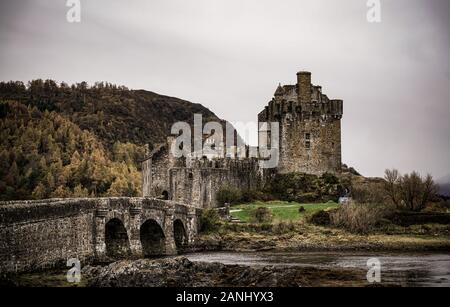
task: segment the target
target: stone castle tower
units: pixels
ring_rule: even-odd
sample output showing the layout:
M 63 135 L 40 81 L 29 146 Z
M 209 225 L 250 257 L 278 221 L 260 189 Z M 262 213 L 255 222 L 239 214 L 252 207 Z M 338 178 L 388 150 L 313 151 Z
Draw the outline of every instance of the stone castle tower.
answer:
M 334 173 L 340 172 L 341 168 L 341 120 L 343 112 L 343 101 L 329 99 L 322 91 L 321 86 L 315 86 L 311 84 L 311 72 L 297 72 L 297 85 L 278 86 L 273 98 L 265 108 L 258 116 L 258 122 L 279 122 L 280 126 L 279 153 L 279 163 L 277 171 L 281 173 L 300 172 L 313 174 Z M 260 136 L 260 145 L 262 140 Z

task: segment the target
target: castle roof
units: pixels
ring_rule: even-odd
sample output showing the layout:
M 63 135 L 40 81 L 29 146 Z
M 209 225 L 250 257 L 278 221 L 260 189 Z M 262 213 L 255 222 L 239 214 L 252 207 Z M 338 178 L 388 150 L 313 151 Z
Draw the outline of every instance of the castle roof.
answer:
M 281 86 L 281 82 L 278 86 L 278 88 L 276 90 L 274 95 L 277 96 L 281 96 L 285 94 L 284 88 Z

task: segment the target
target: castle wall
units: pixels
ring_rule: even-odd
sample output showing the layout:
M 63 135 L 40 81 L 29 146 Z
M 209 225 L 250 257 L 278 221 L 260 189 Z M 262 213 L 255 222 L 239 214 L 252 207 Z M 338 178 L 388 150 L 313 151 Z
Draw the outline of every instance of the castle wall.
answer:
M 153 184 L 152 179 L 152 159 L 148 159 L 142 162 L 142 187 L 143 197 L 148 197 L 152 196 L 152 188 Z
M 171 156 L 167 146 L 161 146 L 157 150 L 152 157 L 146 160 L 142 164 L 143 184 L 142 188 L 144 197 L 163 197 L 163 193 L 167 192 L 169 200 L 171 198 L 170 191 L 170 182 L 169 173 L 170 169 L 176 165 L 177 159 Z
M 175 201 L 185 203 L 200 208 L 213 208 L 219 206 L 216 199 L 217 192 L 224 186 L 229 186 L 238 188 L 242 190 L 247 190 L 261 188 L 265 181 L 266 174 L 260 170 L 256 159 L 231 160 L 232 159 L 221 159 L 212 161 L 206 160 L 198 160 L 188 168 L 184 167 L 172 168 L 170 174 L 171 181 L 170 186 L 172 198 Z
M 318 119 L 299 121 L 292 121 L 288 119 L 283 119 L 280 135 L 282 147 L 278 171 L 281 173 L 300 172 L 319 175 L 327 172 L 334 173 L 339 172 L 341 168 L 341 141 L 340 143 L 341 130 L 340 121 L 336 120 L 332 120 L 325 122 Z M 306 142 L 309 142 L 309 146 L 306 146 Z

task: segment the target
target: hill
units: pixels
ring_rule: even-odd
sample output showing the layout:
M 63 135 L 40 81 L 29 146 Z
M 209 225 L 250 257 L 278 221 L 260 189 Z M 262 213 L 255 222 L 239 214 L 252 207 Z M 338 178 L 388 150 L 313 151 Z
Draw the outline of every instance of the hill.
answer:
M 14 82 L 0 83 L 0 100 L 10 100 L 19 102 L 28 106 L 35 107 L 41 111 L 54 111 L 70 120 L 81 128 L 89 131 L 95 134 L 103 144 L 109 148 L 116 142 L 129 142 L 139 145 L 149 144 L 153 145 L 164 141 L 173 123 L 178 121 L 193 122 L 193 113 L 202 113 L 204 121 L 215 120 L 220 120 L 214 113 L 200 104 L 196 104 L 180 99 L 166 96 L 143 90 L 130 90 L 125 87 L 102 82 L 90 87 L 84 82 L 70 86 L 64 83 L 59 85 L 51 80 L 33 80 L 26 86 L 20 82 Z
M 442 195 L 446 196 L 450 196 L 450 174 L 436 181 L 439 186 L 439 193 Z
M 20 82 L 0 82 L 0 200 L 25 199 L 39 199 L 51 197 L 104 196 L 141 196 L 141 187 L 140 160 L 145 156 L 145 144 L 154 145 L 164 141 L 170 130 L 172 123 L 179 121 L 193 122 L 193 113 L 201 113 L 205 121 L 213 120 L 221 121 L 214 113 L 199 104 L 142 90 L 130 90 L 124 87 L 105 83 L 97 83 L 90 88 L 85 82 L 70 86 L 64 83 L 59 85 L 51 80 L 33 80 L 26 85 Z

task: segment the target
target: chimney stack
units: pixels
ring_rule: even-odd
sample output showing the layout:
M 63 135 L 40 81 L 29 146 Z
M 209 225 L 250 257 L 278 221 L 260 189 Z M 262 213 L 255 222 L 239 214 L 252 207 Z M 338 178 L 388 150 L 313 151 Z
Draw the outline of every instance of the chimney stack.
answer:
M 301 104 L 306 103 L 310 103 L 311 101 L 311 93 L 312 95 L 311 88 L 311 72 L 301 71 L 297 73 L 297 75 L 298 97 Z

